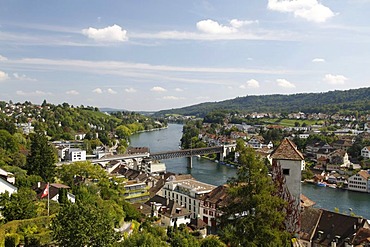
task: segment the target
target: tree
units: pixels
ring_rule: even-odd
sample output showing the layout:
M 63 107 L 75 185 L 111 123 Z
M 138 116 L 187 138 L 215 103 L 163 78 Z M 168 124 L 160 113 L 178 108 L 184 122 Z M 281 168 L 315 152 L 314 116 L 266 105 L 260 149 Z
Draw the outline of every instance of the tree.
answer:
M 128 127 L 124 125 L 122 125 L 118 126 L 115 130 L 115 132 L 118 137 L 118 138 L 123 139 L 128 139 L 132 133 L 132 132 Z
M 0 129 L 0 148 L 4 149 L 5 150 L 10 154 L 18 151 L 18 147 L 17 143 L 15 139 L 8 131 Z
M 125 247 L 126 246 L 131 246 L 152 247 L 165 247 L 169 245 L 166 242 L 161 240 L 158 236 L 156 236 L 151 233 L 145 231 L 143 232 L 136 232 L 132 234 L 123 241 L 119 243 L 118 247 L 119 246 Z
M 226 243 L 225 245 L 217 236 L 213 236 L 211 235 L 201 240 L 201 244 L 200 247 L 226 247 Z
M 118 237 L 114 230 L 112 221 L 107 211 L 102 210 L 95 205 L 90 203 L 85 203 L 78 201 L 73 204 L 66 203 L 61 209 L 58 215 L 53 220 L 52 225 L 53 235 L 59 246 L 77 247 L 86 246 L 98 247 L 111 246 L 118 240 Z
M 232 246 L 285 246 L 289 245 L 288 233 L 283 230 L 284 214 L 281 212 L 285 204 L 283 199 L 273 195 L 276 189 L 270 176 L 268 176 L 268 171 L 262 160 L 256 155 L 253 149 L 249 148 L 241 148 L 239 158 L 240 168 L 237 173 L 237 177 L 233 179 L 229 182 L 228 196 L 229 204 L 223 210 L 224 213 L 221 219 L 220 225 L 221 229 L 221 239 Z
M 56 156 L 53 148 L 48 142 L 46 136 L 41 133 L 35 133 L 31 135 L 31 147 L 30 152 L 27 158 L 27 163 L 26 168 L 29 174 L 34 175 L 39 175 L 45 181 L 49 182 L 54 180 L 55 170 Z
M 200 244 L 196 237 L 192 236 L 188 231 L 186 228 L 182 228 L 181 226 L 177 229 L 175 228 L 169 240 L 172 247 L 198 247 L 201 245 Z
M 36 193 L 32 190 L 28 188 L 20 188 L 17 193 L 13 193 L 10 197 L 8 192 L 1 194 L 0 197 L 1 213 L 4 218 L 6 222 L 14 220 L 27 219 L 31 218 L 36 217 L 37 214 L 36 209 L 37 207 L 35 203 L 36 199 Z
M 74 178 L 79 177 L 83 182 L 87 179 L 98 179 L 96 180 L 108 179 L 107 173 L 106 172 L 101 166 L 92 164 L 88 161 L 83 161 L 79 162 L 75 162 L 66 166 L 64 166 L 60 167 L 57 171 L 58 176 L 62 181 L 64 183 L 71 187 L 73 187 L 74 183 Z

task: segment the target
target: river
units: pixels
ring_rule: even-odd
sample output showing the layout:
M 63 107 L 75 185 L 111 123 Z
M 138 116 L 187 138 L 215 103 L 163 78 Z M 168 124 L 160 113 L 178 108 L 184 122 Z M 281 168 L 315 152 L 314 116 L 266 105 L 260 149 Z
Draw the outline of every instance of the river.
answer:
M 355 192 L 316 186 L 309 184 L 302 184 L 302 193 L 317 203 L 315 207 L 323 208 L 334 211 L 334 208 L 338 208 L 340 212 L 348 214 L 352 212 L 365 218 L 370 219 L 370 193 L 365 193 Z M 233 177 L 236 173 L 236 169 L 232 168 L 201 158 L 193 157 L 193 169 L 187 169 L 187 162 L 186 158 L 182 158 L 163 160 L 167 167 L 167 171 L 177 173 L 186 174 L 190 174 L 199 181 L 215 185 L 225 184 L 229 178 Z M 182 125 L 178 124 L 169 124 L 168 128 L 166 129 L 136 134 L 131 136 L 131 146 L 144 146 L 149 147 L 151 152 L 169 151 L 178 149 L 182 133 Z

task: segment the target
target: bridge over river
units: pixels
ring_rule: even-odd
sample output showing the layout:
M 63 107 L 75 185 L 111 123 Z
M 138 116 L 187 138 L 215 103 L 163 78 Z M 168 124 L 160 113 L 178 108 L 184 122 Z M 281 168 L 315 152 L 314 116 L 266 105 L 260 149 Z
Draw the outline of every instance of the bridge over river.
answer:
M 204 155 L 216 153 L 219 154 L 219 160 L 222 161 L 230 152 L 235 151 L 236 144 L 231 144 L 227 145 L 217 146 L 201 148 L 187 149 L 181 149 L 173 151 L 169 151 L 152 153 L 144 154 L 118 155 L 109 156 L 99 159 L 94 159 L 90 161 L 93 163 L 103 163 L 116 160 L 121 160 L 139 158 L 143 158 L 148 157 L 154 160 L 172 159 L 175 158 L 188 157 L 188 167 L 192 169 L 192 161 L 191 157 Z

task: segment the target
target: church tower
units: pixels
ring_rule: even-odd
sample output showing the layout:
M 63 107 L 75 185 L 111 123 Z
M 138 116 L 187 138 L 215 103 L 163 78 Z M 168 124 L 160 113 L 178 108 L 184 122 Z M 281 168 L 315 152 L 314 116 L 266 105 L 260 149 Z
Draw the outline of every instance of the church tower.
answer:
M 276 184 L 278 188 L 278 195 L 288 202 L 288 205 L 286 209 L 287 218 L 285 223 L 288 231 L 292 233 L 298 232 L 300 227 L 300 207 L 301 185 L 301 172 L 304 168 L 304 159 L 303 155 L 299 152 L 295 144 L 288 139 L 284 139 L 278 147 L 273 151 L 271 155 L 272 163 L 272 173 L 273 179 Z

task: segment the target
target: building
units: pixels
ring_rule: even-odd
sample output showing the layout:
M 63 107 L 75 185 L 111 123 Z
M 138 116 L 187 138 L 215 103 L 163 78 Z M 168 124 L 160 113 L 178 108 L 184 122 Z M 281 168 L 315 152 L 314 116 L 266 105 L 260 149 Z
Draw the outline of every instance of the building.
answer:
M 138 166 L 139 170 L 149 174 L 162 174 L 166 172 L 166 167 L 165 163 L 163 163 L 157 160 L 153 160 L 149 158 L 144 158 L 141 163 L 142 164 Z
M 328 157 L 331 164 L 335 164 L 340 165 L 349 166 L 350 162 L 349 160 L 348 153 L 344 150 L 336 150 L 332 152 L 331 152 Z
M 362 149 L 361 150 L 361 156 L 365 158 L 366 159 L 370 159 L 370 146 L 367 146 Z
M 204 221 L 207 225 L 211 232 L 215 232 L 216 226 L 217 218 L 221 216 L 222 214 L 221 208 L 222 208 L 227 205 L 227 185 L 220 185 L 214 189 L 210 192 L 204 195 L 200 203 L 200 219 Z
M 56 202 L 59 202 L 59 197 L 61 190 L 65 190 L 67 191 L 66 196 L 67 196 L 67 198 L 71 203 L 75 203 L 75 196 L 71 193 L 68 192 L 68 190 L 71 188 L 68 186 L 63 184 L 55 183 L 51 183 L 50 182 L 49 187 L 47 190 L 49 199 Z M 47 183 L 43 182 L 38 182 L 37 185 L 33 186 L 33 190 L 37 193 L 37 198 L 39 199 L 46 198 L 48 197 L 44 197 L 44 193 L 47 185 Z
M 72 148 L 71 147 L 68 151 L 68 155 L 66 157 L 67 160 L 72 162 L 81 161 L 85 161 L 86 159 L 86 151 L 84 150 Z
M 351 139 L 347 138 L 349 139 L 340 139 L 336 141 L 332 144 L 335 149 L 339 149 L 347 151 L 352 145 L 353 145 L 354 141 L 355 140 Z
M 278 192 L 281 198 L 288 202 L 287 209 L 287 214 L 285 222 L 286 230 L 292 233 L 296 233 L 299 229 L 300 223 L 300 207 L 301 185 L 301 171 L 305 169 L 304 157 L 298 150 L 295 144 L 288 139 L 284 139 L 278 147 L 271 153 L 273 171 L 272 174 L 274 180 L 278 187 Z
M 149 187 L 143 182 L 138 182 L 134 180 L 130 180 L 132 181 L 127 181 L 124 186 L 125 190 L 124 197 L 124 199 L 131 203 L 139 202 L 143 202 L 148 200 L 149 198 L 149 190 L 148 192 Z
M 160 217 L 162 226 L 178 226 L 182 224 L 189 224 L 191 220 L 190 216 L 191 212 L 188 209 L 181 206 L 173 200 L 168 199 L 158 195 L 156 195 L 144 204 L 151 206 L 151 217 Z
M 162 189 L 162 196 L 169 199 L 173 200 L 180 205 L 185 207 L 192 213 L 191 218 L 196 219 L 200 214 L 200 205 L 201 197 L 205 194 L 213 190 L 216 186 L 200 182 L 196 180 L 190 175 L 179 175 L 175 176 L 170 176 L 167 180 L 165 184 Z
M 322 209 L 312 208 L 308 208 L 302 211 L 302 222 L 301 229 L 299 233 L 299 246 L 310 247 L 318 246 L 322 247 L 326 246 L 328 247 L 367 246 L 370 242 L 370 235 L 369 226 L 365 219 L 329 211 Z
M 13 174 L 6 171 L 2 169 L 0 169 L 0 194 L 3 193 L 8 192 L 9 194 L 10 195 L 16 192 L 17 192 L 17 187 L 14 186 L 15 182 L 15 178 Z
M 253 137 L 247 142 L 249 146 L 250 146 L 255 149 L 262 148 L 264 142 L 264 138 L 260 136 L 255 136 Z
M 361 170 L 356 174 L 348 178 L 348 190 L 363 192 L 369 192 L 370 194 L 370 170 Z

